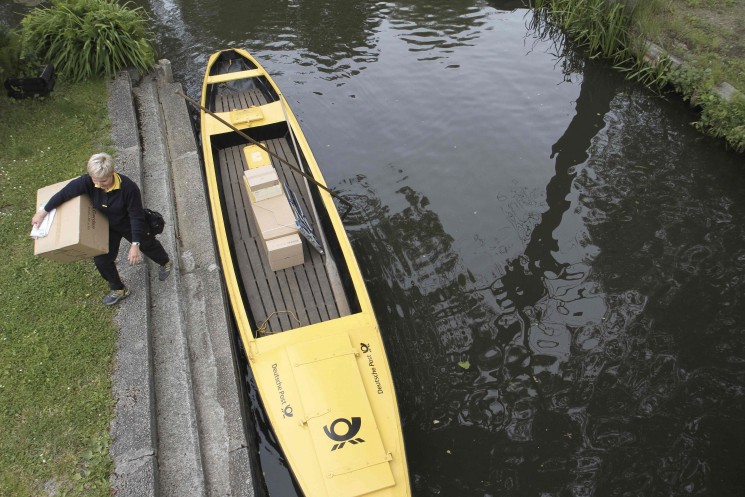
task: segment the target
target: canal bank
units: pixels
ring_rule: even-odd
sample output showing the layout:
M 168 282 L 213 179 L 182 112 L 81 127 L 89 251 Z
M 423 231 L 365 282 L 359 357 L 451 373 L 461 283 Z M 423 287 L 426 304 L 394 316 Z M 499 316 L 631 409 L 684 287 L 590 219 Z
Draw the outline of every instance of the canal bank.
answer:
M 212 241 L 207 202 L 203 188 L 200 160 L 186 102 L 175 93 L 183 88 L 172 80 L 169 61 L 160 61 L 156 73 L 135 81 L 124 71 L 110 84 L 109 109 L 119 169 L 141 185 L 145 205 L 164 214 L 167 226 L 160 239 L 176 265 L 172 277 L 165 282 L 158 281 L 157 272 L 142 265 L 122 267 L 122 274 L 133 294 L 121 304 L 116 320 L 120 328 L 113 374 L 113 395 L 116 405 L 111 430 L 111 456 L 115 467 L 110 481 L 116 496 L 254 496 L 254 488 L 249 451 L 240 409 L 240 388 L 236 371 L 218 263 Z
M 545 24 L 558 26 L 573 42 L 585 47 L 592 57 L 601 56 L 612 60 L 616 68 L 654 90 L 673 89 L 697 111 L 698 119 L 692 123 L 698 130 L 710 136 L 724 139 L 727 145 L 739 152 L 745 152 L 745 96 L 742 91 L 745 86 L 745 43 L 741 35 L 745 20 L 745 4 L 723 1 L 663 3 L 655 0 L 642 3 L 635 0 L 594 0 L 588 1 L 566 0 L 535 0 L 532 4 L 535 18 L 534 23 L 541 32 L 553 33 L 552 29 L 546 29 Z

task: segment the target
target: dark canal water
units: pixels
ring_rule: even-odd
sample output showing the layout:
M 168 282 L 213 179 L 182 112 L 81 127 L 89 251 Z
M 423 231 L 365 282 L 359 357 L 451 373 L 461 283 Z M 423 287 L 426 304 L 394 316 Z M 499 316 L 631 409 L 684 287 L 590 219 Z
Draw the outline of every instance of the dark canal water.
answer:
M 677 98 L 661 98 L 625 81 L 609 68 L 562 49 L 562 40 L 541 39 L 529 26 L 531 17 L 519 1 L 417 1 L 413 2 L 153 0 L 144 4 L 156 20 L 161 56 L 171 60 L 178 79 L 197 97 L 207 56 L 220 48 L 240 45 L 260 58 L 285 93 L 301 122 L 329 183 L 359 208 L 346 222 L 381 324 L 397 386 L 414 496 L 744 496 L 745 487 L 745 160 L 698 135 L 689 124 L 695 118 Z M 269 434 L 259 432 L 263 468 L 271 497 L 295 495 Z
M 160 56 L 172 60 L 174 72 L 192 96 L 198 96 L 207 56 L 218 49 L 239 45 L 258 56 L 275 78 L 301 121 L 328 182 L 358 207 L 346 222 L 382 328 L 399 397 L 414 496 L 744 496 L 745 484 L 745 160 L 697 134 L 689 124 L 695 117 L 676 97 L 660 97 L 622 79 L 613 70 L 562 48 L 562 39 L 540 39 L 520 1 L 377 1 L 139 0 L 155 18 Z M 263 468 L 272 497 L 295 495 L 268 433 L 259 433 Z

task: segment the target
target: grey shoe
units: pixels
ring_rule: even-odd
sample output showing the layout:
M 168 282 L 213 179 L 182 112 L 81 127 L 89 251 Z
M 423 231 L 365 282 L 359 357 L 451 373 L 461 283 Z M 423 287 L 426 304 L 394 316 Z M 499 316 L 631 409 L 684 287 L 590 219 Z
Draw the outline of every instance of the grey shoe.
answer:
M 115 304 L 129 296 L 130 292 L 126 287 L 124 289 L 118 290 L 113 290 L 103 298 L 103 304 L 110 306 Z
M 168 262 L 161 266 L 160 265 L 159 275 L 159 279 L 160 281 L 164 281 L 170 276 L 172 269 L 172 262 L 170 259 Z

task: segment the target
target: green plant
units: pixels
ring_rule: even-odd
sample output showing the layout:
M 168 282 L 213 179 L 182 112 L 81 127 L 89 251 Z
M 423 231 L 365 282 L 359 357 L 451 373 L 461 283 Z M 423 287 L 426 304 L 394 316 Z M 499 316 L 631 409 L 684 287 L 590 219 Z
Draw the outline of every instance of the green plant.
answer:
M 629 32 L 629 28 L 631 20 L 624 3 L 609 3 L 605 0 L 534 0 L 534 12 L 540 12 L 538 15 L 541 20 L 560 27 L 569 37 L 588 50 L 590 57 L 625 58 L 627 54 L 625 50 L 626 42 L 631 39 Z
M 113 76 L 119 71 L 130 66 L 142 71 L 150 69 L 155 64 L 155 52 L 149 41 L 148 18 L 142 7 L 130 8 L 128 4 L 120 5 L 115 0 L 56 0 L 51 7 L 34 9 L 22 21 L 24 44 L 54 64 L 58 72 L 74 81 L 78 81 L 100 75 Z
M 700 121 L 695 122 L 694 126 L 712 136 L 724 138 L 736 152 L 745 152 L 745 98 L 741 97 L 728 102 L 716 94 L 710 93 L 700 98 L 702 110 Z
M 736 152 L 745 152 L 745 97 L 734 97 L 730 102 L 726 101 L 714 91 L 714 84 L 710 72 L 696 68 L 688 68 L 670 72 L 670 82 L 679 93 L 687 100 L 701 108 L 701 115 L 699 120 L 693 123 L 696 128 L 712 136 L 725 139 Z
M 0 24 L 0 80 L 12 77 L 29 77 L 38 76 L 40 63 L 39 59 L 34 52 L 28 52 L 23 50 L 22 38 L 17 33 Z

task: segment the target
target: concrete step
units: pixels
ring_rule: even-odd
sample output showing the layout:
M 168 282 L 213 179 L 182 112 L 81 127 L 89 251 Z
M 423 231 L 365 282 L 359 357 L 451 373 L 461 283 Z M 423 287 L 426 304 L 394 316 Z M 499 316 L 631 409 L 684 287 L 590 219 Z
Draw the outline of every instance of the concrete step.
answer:
M 254 497 L 251 459 L 240 409 L 240 394 L 222 283 L 213 240 L 207 200 L 203 186 L 202 168 L 186 103 L 174 93 L 182 87 L 171 80 L 169 62 L 161 61 L 158 72 L 160 84 L 151 75 L 134 85 L 125 71 L 110 86 L 109 108 L 117 154 L 117 168 L 140 185 L 145 206 L 163 213 L 167 227 L 159 238 L 174 262 L 174 270 L 166 282 L 157 281 L 158 266 L 151 261 L 133 267 L 126 264 L 127 243 L 123 243 L 119 256 L 119 269 L 125 282 L 132 290 L 131 296 L 121 304 L 117 319 L 120 329 L 113 382 L 116 410 L 111 432 L 111 453 L 114 464 L 112 487 L 118 497 L 225 496 Z
M 149 336 L 150 310 L 149 280 L 144 265 L 132 266 L 119 264 L 120 275 L 133 291 L 131 296 L 121 304 L 116 318 L 119 329 L 112 381 L 112 391 L 116 403 L 114 417 L 110 431 L 112 440 L 110 454 L 114 463 L 114 469 L 111 479 L 112 487 L 118 497 L 155 497 L 158 485 L 154 390 L 152 370 L 152 349 Z M 109 112 L 112 118 L 112 135 L 117 151 L 116 159 L 117 169 L 142 185 L 141 149 L 129 73 L 123 72 L 111 84 L 109 90 Z M 119 257 L 120 262 L 126 256 L 127 244 L 123 242 Z
M 142 147 L 143 182 L 142 187 L 144 205 L 162 213 L 166 221 L 166 228 L 159 238 L 174 262 L 174 269 L 169 279 L 164 282 L 158 281 L 158 266 L 150 261 L 150 323 L 153 363 L 157 436 L 157 448 L 159 495 L 164 497 L 201 496 L 206 495 L 189 355 L 189 346 L 184 321 L 180 291 L 179 259 L 175 238 L 172 191 L 169 170 L 169 157 L 164 138 L 164 129 L 155 78 L 147 75 L 134 90 Z
M 217 496 L 253 497 L 254 490 L 250 459 L 240 408 L 240 395 L 221 278 L 212 235 L 207 197 L 203 187 L 202 169 L 187 105 L 184 99 L 175 93 L 183 90 L 181 84 L 171 82 L 169 61 L 161 61 L 158 70 L 160 104 L 164 116 L 165 138 L 170 159 L 171 175 L 180 258 L 181 296 L 183 302 L 187 302 L 184 318 L 188 331 L 193 385 L 207 495 Z

